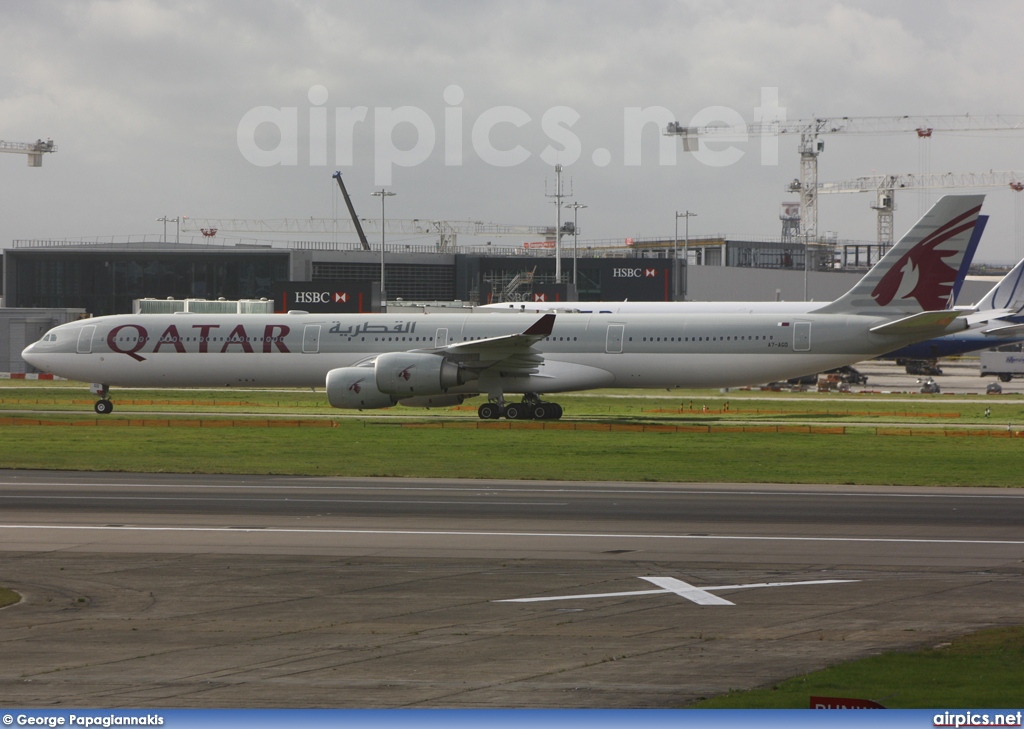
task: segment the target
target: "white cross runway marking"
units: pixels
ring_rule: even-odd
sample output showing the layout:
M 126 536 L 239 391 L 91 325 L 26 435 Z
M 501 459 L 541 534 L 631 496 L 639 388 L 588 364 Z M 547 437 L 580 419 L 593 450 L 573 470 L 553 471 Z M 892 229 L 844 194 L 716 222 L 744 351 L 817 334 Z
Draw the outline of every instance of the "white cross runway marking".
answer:
M 857 582 L 859 580 L 817 580 L 809 581 L 757 583 L 715 586 L 700 588 L 673 577 L 643 576 L 638 578 L 656 585 L 662 589 L 610 593 L 541 597 L 498 600 L 493 602 L 517 602 L 521 603 L 550 601 L 661 594 L 675 594 L 699 605 L 735 605 L 733 603 L 710 593 L 709 591 L 747 589 L 752 588 L 831 584 Z

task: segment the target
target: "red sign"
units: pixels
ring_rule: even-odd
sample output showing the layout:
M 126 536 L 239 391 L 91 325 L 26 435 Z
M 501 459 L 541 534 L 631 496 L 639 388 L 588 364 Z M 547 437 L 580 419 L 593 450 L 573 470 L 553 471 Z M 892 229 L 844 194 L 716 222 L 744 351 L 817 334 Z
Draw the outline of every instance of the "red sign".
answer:
M 555 241 L 537 241 L 535 242 L 524 242 L 523 247 L 527 249 L 550 249 L 555 247 Z
M 645 269 L 644 272 L 645 277 L 656 277 L 657 273 L 657 269 Z
M 810 709 L 882 709 L 887 708 L 882 705 L 874 701 L 864 699 L 833 697 L 826 697 L 810 696 Z
M 626 238 L 625 241 L 625 245 L 627 246 L 631 246 L 635 243 L 633 238 Z
M 535 293 L 534 296 L 533 300 L 536 302 L 545 302 L 546 300 L 546 294 L 540 293 Z
M 346 292 L 335 292 L 334 297 L 334 303 L 344 303 L 348 301 L 348 296 Z

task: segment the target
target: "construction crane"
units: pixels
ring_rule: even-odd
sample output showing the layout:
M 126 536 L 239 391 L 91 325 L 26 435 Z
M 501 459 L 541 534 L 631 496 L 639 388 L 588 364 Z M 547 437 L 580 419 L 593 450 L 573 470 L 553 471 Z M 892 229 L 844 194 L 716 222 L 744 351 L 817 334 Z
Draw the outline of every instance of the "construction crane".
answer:
M 9 142 L 0 140 L 0 152 L 27 154 L 28 167 L 41 167 L 43 154 L 55 152 L 58 148 L 50 138 L 45 141 L 39 139 L 35 142 L 24 143 L 16 142 Z
M 893 215 L 896 208 L 895 193 L 896 189 L 977 188 L 1006 187 L 1018 192 L 1024 191 L 1024 174 L 1013 171 L 990 171 L 984 172 L 917 174 L 890 174 L 863 176 L 844 181 L 818 184 L 818 194 L 855 193 L 876 192 L 876 203 L 871 207 L 877 211 L 877 237 L 880 250 L 883 252 L 893 245 Z
M 817 158 L 824 149 L 823 134 L 886 134 L 915 133 L 920 139 L 930 139 L 935 132 L 982 132 L 1024 130 L 1024 116 L 990 115 L 947 115 L 943 116 L 831 117 L 788 121 L 777 120 L 747 125 L 710 125 L 702 127 L 686 127 L 677 122 L 669 123 L 664 134 L 682 137 L 684 151 L 696 151 L 698 138 L 733 137 L 745 134 L 757 136 L 793 134 L 800 134 L 800 176 L 789 188 L 790 192 L 799 193 L 800 213 L 803 235 L 810 239 L 817 238 L 817 196 L 819 192 Z
M 454 252 L 458 235 L 487 236 L 541 236 L 554 239 L 555 226 L 504 225 L 474 221 L 455 221 L 416 219 L 389 219 L 384 222 L 386 234 L 425 235 L 437 235 L 439 252 Z M 308 234 L 358 233 L 355 221 L 332 218 L 224 219 L 187 217 L 182 220 L 183 230 L 206 230 L 215 229 L 219 232 L 250 233 L 285 233 Z M 357 219 L 365 231 L 380 232 L 380 220 Z
M 371 249 L 356 212 L 350 197 L 342 179 L 341 171 L 336 171 L 333 176 L 339 187 L 350 214 L 351 220 L 359 238 L 362 248 L 367 251 Z

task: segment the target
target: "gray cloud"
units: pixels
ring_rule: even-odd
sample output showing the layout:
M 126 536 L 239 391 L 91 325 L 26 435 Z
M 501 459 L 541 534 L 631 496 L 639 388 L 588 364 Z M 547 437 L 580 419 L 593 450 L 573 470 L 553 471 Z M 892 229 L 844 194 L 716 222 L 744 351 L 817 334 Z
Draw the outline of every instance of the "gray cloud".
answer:
M 978 3 L 840 2 L 809 9 L 798 2 L 410 2 L 96 2 L 6 3 L 0 12 L 0 138 L 21 141 L 50 136 L 61 146 L 37 171 L 10 154 L 0 157 L 0 179 L 8 196 L 0 243 L 19 238 L 159 232 L 158 216 L 267 217 L 330 216 L 334 205 L 335 108 L 366 106 L 368 120 L 356 129 L 353 166 L 344 170 L 358 207 L 370 213 L 374 165 L 373 110 L 409 106 L 424 110 L 438 133 L 433 153 L 417 167 L 395 169 L 389 215 L 545 224 L 555 219 L 543 186 L 553 173 L 539 155 L 553 141 L 540 126 L 546 110 L 566 106 L 580 115 L 572 130 L 582 146 L 580 160 L 567 168 L 577 198 L 590 206 L 580 214 L 584 237 L 623 237 L 670 233 L 675 208 L 697 210 L 694 232 L 776 235 L 784 185 L 799 174 L 795 137 L 780 140 L 778 167 L 761 166 L 757 139 L 742 145 L 744 157 L 730 167 L 710 168 L 680 154 L 676 166 L 658 165 L 659 132 L 646 128 L 641 166 L 623 165 L 623 116 L 625 107 L 665 107 L 684 123 L 706 106 L 726 106 L 752 121 L 763 86 L 776 86 L 788 116 L 1021 113 L 1022 82 L 1016 68 L 1018 7 L 1010 1 Z M 819 161 L 823 181 L 873 173 L 919 171 L 923 147 L 915 137 L 833 135 Z M 235 142 L 238 125 L 247 112 L 261 106 L 298 110 L 298 166 L 256 167 L 246 161 Z M 931 171 L 1009 169 L 1021 166 L 1024 133 L 935 136 L 930 144 Z M 532 118 L 525 126 L 499 125 L 491 136 L 496 147 L 526 147 L 531 157 L 518 167 L 493 168 L 474 155 L 469 141 L 472 125 L 488 108 L 514 106 Z M 1009 190 L 992 190 L 986 208 L 994 216 L 978 258 L 1008 262 L 1017 256 L 1018 203 Z M 820 227 L 848 238 L 872 239 L 875 218 L 867 195 L 822 198 Z M 309 89 L 318 84 L 328 90 L 328 165 L 309 166 Z M 445 88 L 454 83 L 463 89 L 463 165 L 444 165 Z M 908 228 L 918 214 L 918 194 L 905 192 L 898 200 L 897 230 Z M 411 127 L 399 126 L 393 135 L 399 146 L 416 143 Z M 595 166 L 591 155 L 599 148 L 610 151 L 610 165 Z

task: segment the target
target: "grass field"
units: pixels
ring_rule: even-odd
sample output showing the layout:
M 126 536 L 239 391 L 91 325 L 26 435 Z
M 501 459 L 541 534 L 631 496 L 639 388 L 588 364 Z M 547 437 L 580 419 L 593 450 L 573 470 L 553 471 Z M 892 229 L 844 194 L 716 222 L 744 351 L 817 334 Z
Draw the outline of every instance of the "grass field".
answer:
M 225 473 L 571 480 L 683 481 L 990 486 L 1019 486 L 1022 441 L 1018 438 L 970 438 L 971 459 L 963 458 L 964 439 L 916 436 L 830 435 L 763 433 L 671 433 L 415 428 L 369 420 L 339 420 L 333 428 L 272 428 L 62 427 L 30 426 L 0 427 L 0 465 L 5 468 L 150 472 Z
M 694 704 L 688 708 L 808 708 L 808 696 L 822 696 L 871 699 L 889 708 L 995 708 L 1020 709 L 1024 698 L 1024 626 L 980 632 L 955 639 L 950 644 L 922 651 L 905 653 L 889 653 L 840 665 L 818 672 L 790 679 L 768 689 L 731 693 Z
M 455 409 L 420 410 L 399 407 L 355 415 L 330 409 L 321 391 L 123 390 L 116 393 L 114 415 L 94 416 L 85 386 L 66 383 L 15 383 L 0 389 L 0 417 L 16 410 L 23 419 L 37 412 L 42 420 L 109 427 L 0 426 L 0 467 L 145 472 L 230 473 L 570 480 L 693 481 L 987 486 L 1019 486 L 1020 437 L 950 437 L 969 430 L 1010 436 L 1003 424 L 1024 423 L 1024 401 L 978 402 L 965 398 L 828 397 L 751 392 L 613 392 L 559 396 L 567 413 L 562 423 L 646 424 L 679 426 L 788 425 L 803 423 L 844 426 L 844 436 L 794 432 L 661 432 L 537 430 L 522 422 L 501 430 L 478 429 L 474 403 Z M 329 425 L 334 427 L 217 427 L 250 423 L 280 425 Z M 967 442 L 973 458 L 962 457 Z M 895 427 L 877 436 L 881 426 Z M 183 427 L 155 427 L 170 422 Z

